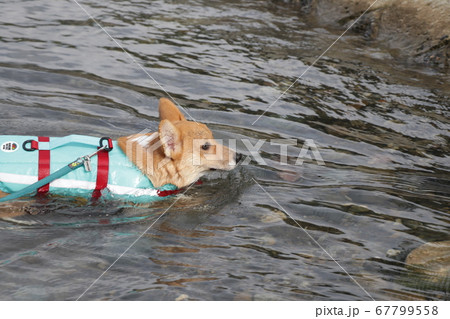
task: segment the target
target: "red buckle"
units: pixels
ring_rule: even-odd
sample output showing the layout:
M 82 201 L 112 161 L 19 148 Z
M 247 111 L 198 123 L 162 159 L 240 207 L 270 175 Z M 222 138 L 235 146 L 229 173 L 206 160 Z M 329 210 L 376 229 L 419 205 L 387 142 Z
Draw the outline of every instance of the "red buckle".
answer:
M 108 152 L 112 150 L 113 148 L 113 142 L 111 138 L 107 137 L 103 137 L 100 139 L 99 148 L 100 148 L 104 146 L 103 143 L 105 141 L 107 142 L 107 146 L 103 149 Z

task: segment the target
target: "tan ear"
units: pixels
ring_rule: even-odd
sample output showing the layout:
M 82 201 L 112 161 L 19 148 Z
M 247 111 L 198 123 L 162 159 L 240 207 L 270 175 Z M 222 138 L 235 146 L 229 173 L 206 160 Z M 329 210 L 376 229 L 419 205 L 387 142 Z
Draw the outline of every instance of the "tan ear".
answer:
M 160 122 L 159 129 L 159 137 L 163 147 L 165 155 L 173 159 L 180 159 L 182 152 L 182 145 L 181 136 L 179 131 L 170 121 L 165 119 Z
M 184 121 L 186 120 L 184 116 L 180 111 L 175 105 L 173 102 L 166 98 L 161 98 L 159 102 L 159 111 L 160 119 L 163 120 L 168 120 L 172 122 L 180 121 Z

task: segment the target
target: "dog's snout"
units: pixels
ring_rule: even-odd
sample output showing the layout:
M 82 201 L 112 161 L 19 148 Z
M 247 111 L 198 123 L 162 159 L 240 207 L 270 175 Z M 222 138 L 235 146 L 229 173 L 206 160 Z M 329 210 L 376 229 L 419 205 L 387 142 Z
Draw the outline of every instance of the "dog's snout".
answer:
M 235 153 L 235 162 L 238 163 L 239 163 L 242 158 L 242 154 L 239 153 Z

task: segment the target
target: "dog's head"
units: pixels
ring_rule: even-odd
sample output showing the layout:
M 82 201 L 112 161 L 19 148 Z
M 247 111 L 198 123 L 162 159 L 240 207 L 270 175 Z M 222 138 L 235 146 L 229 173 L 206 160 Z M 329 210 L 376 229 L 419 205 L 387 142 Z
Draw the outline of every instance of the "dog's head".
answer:
M 166 160 L 165 166 L 171 176 L 167 176 L 168 179 L 173 179 L 169 183 L 182 187 L 196 181 L 204 172 L 215 169 L 222 170 L 232 170 L 236 165 L 236 152 L 224 146 L 214 139 L 212 133 L 206 125 L 200 123 L 187 120 L 176 106 L 169 99 L 161 98 L 159 105 L 159 112 L 161 121 L 159 125 L 159 137 Z M 175 176 L 169 172 L 173 167 L 176 171 Z

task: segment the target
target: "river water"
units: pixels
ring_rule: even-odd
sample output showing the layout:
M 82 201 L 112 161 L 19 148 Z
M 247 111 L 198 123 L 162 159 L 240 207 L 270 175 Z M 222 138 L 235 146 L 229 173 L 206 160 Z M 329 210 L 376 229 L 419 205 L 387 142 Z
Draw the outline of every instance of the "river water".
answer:
M 43 213 L 0 219 L 0 299 L 12 300 L 256 300 L 448 300 L 448 282 L 433 288 L 409 273 L 403 262 L 408 252 L 426 242 L 449 240 L 449 76 L 439 70 L 404 63 L 400 52 L 389 50 L 384 43 L 369 41 L 352 32 L 344 36 L 287 91 L 262 117 L 258 118 L 344 31 L 325 28 L 287 4 L 265 0 L 237 1 L 180 0 L 176 1 L 78 1 L 130 55 L 126 54 L 74 1 L 0 1 L 0 134 L 59 136 L 74 134 L 118 137 L 158 127 L 157 101 L 168 93 L 196 119 L 209 125 L 218 139 L 237 139 L 237 150 L 250 156 L 247 145 L 265 141 L 258 150 L 261 157 L 228 173 L 214 173 L 184 194 L 140 208 L 113 203 L 84 203 L 64 198 L 39 199 L 36 203 Z M 306 140 L 312 140 L 326 165 L 320 165 L 309 148 L 310 160 L 296 161 Z M 274 139 L 290 139 L 287 158 L 280 157 L 280 146 L 269 143 Z M 95 281 L 116 260 L 115 265 Z

